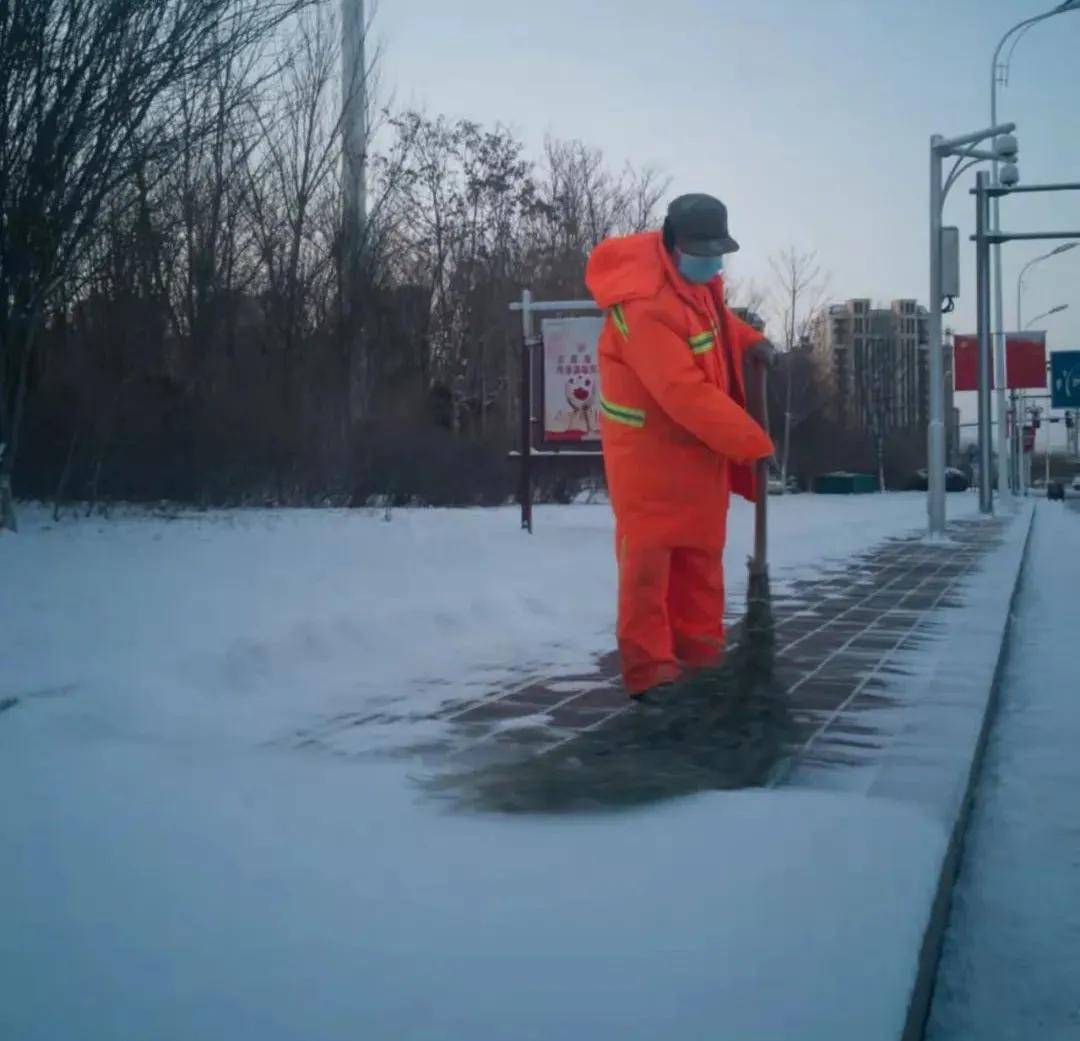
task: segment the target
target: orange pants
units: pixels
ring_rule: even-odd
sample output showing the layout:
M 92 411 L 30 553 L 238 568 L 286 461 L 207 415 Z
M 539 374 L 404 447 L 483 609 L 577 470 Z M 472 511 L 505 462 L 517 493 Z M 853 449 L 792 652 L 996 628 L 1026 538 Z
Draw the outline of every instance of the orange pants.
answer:
M 679 677 L 683 667 L 697 668 L 718 663 L 724 656 L 723 606 L 724 590 L 721 551 L 674 547 L 636 547 L 625 538 L 619 545 L 619 594 L 617 634 L 624 683 L 632 695 Z

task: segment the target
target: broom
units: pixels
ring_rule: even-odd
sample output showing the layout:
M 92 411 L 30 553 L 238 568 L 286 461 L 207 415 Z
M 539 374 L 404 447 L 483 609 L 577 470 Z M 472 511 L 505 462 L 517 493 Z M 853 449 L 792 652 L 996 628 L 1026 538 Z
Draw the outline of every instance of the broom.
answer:
M 753 553 L 748 562 L 747 606 L 743 638 L 738 648 L 740 680 L 752 689 L 759 680 L 768 680 L 772 674 L 775 645 L 775 628 L 771 600 L 767 558 L 767 491 L 769 459 L 761 459 L 755 465 L 755 500 Z M 747 411 L 764 429 L 768 431 L 767 385 L 767 364 L 761 357 L 751 356 L 747 362 Z

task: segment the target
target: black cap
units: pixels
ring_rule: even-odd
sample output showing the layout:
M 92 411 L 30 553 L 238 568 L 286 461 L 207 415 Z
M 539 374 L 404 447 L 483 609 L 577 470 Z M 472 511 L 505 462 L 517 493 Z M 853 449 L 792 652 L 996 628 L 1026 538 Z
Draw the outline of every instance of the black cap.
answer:
M 675 240 L 688 254 L 704 256 L 717 256 L 739 250 L 739 243 L 728 234 L 727 208 L 718 199 L 706 194 L 685 194 L 673 200 L 668 209 L 667 224 Z

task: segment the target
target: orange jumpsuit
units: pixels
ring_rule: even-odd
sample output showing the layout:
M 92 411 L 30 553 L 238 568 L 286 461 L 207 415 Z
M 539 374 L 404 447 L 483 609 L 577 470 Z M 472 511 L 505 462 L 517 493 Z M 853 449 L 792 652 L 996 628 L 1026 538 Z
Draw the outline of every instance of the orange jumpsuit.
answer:
M 692 285 L 679 275 L 658 231 L 606 240 L 590 256 L 586 277 L 589 290 L 606 315 L 599 348 L 603 452 L 608 485 L 616 520 L 619 590 L 617 634 L 625 684 L 632 695 L 679 677 L 684 666 L 694 668 L 718 662 L 724 654 L 722 560 L 729 495 L 732 489 L 752 500 L 755 493 L 751 463 L 774 452 L 770 437 L 744 409 L 743 360 L 746 350 L 764 337 L 731 313 L 724 304 L 722 277 L 706 285 Z

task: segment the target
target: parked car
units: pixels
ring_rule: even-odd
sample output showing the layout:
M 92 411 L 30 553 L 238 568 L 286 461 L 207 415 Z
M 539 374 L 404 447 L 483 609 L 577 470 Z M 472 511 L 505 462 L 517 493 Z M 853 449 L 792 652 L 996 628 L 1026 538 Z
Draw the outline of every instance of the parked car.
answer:
M 960 492 L 968 490 L 970 483 L 963 471 L 949 466 L 946 470 L 946 492 Z M 928 487 L 928 471 L 924 468 L 917 471 L 915 475 L 910 479 L 907 485 L 908 490 L 917 491 L 926 491 Z
M 1080 492 L 1080 474 L 1073 477 L 1071 485 L 1072 490 Z
M 784 494 L 785 487 L 779 475 L 770 473 L 767 484 L 767 492 L 771 495 Z M 786 490 L 788 494 L 792 494 L 796 493 L 800 490 L 797 479 L 793 475 L 789 475 L 786 485 Z
M 1065 490 L 1063 482 L 1057 481 L 1050 481 L 1047 485 L 1047 496 L 1048 500 L 1065 500 Z

